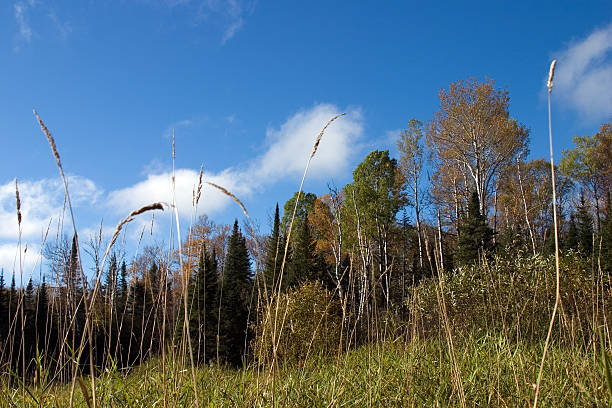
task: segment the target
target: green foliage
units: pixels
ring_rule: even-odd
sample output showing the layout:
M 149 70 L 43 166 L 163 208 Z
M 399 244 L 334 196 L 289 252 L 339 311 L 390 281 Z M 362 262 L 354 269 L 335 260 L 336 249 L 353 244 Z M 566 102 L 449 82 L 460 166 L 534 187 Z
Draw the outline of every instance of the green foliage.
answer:
M 608 275 L 612 275 L 612 205 L 610 197 L 610 193 L 608 193 L 605 217 L 602 222 L 602 226 L 600 235 L 601 249 L 596 251 L 598 258 L 601 262 L 602 269 L 608 273 Z
M 473 192 L 469 203 L 467 215 L 460 222 L 458 234 L 456 258 L 460 265 L 468 265 L 476 262 L 487 252 L 493 248 L 493 231 L 488 225 L 486 218 L 480 211 L 480 206 L 477 193 Z
M 358 407 L 462 407 L 450 375 L 451 360 L 444 341 L 436 338 L 427 340 L 416 339 L 410 342 L 383 343 L 361 347 L 338 359 L 325 359 L 314 355 L 301 365 L 284 365 L 275 370 L 273 378 L 257 367 L 249 367 L 238 370 L 214 365 L 201 367 L 196 371 L 199 405 L 207 407 L 320 407 L 335 406 Z M 531 406 L 533 397 L 532 378 L 541 358 L 542 344 L 509 343 L 503 336 L 472 337 L 457 347 L 462 347 L 458 365 L 462 379 L 467 407 L 495 406 L 500 407 Z M 160 359 L 155 359 L 127 374 L 115 373 L 96 379 L 97 406 L 143 407 L 172 406 L 193 406 L 194 397 L 192 385 L 183 372 L 187 368 L 168 358 L 165 378 Z M 601 370 L 595 368 L 592 353 L 552 346 L 545 364 L 540 407 L 602 407 L 609 403 L 609 395 Z M 69 406 L 70 384 L 56 384 L 44 390 L 41 386 L 27 390 L 39 399 L 37 404 L 27 393 L 25 402 L 21 400 L 22 394 L 0 383 L 0 407 Z M 74 401 L 74 407 L 86 407 L 82 393 L 76 391 Z M 172 384 L 165 391 L 161 384 Z
M 293 196 L 284 204 L 283 211 L 283 216 L 280 225 L 280 232 L 285 236 L 287 235 L 289 226 L 295 208 L 296 212 L 294 222 L 292 229 L 292 231 L 296 231 L 304 221 L 308 213 L 312 213 L 314 210 L 314 204 L 316 200 L 316 195 L 312 193 L 308 193 L 300 192 L 297 210 L 295 207 L 296 200 L 298 199 L 298 192 L 295 192 Z
M 593 247 L 593 218 L 592 218 L 587 204 L 585 203 L 584 194 L 582 194 L 579 206 L 578 206 L 576 214 L 577 226 L 578 250 L 589 257 L 592 253 Z
M 248 336 L 248 320 L 251 297 L 252 280 L 249 257 L 245 239 L 238 227 L 239 222 L 235 221 L 232 233 L 229 239 L 222 278 L 221 301 L 221 309 L 219 319 L 219 352 L 221 360 L 231 365 L 237 366 L 242 363 Z
M 214 359 L 216 355 L 216 337 L 218 325 L 218 276 L 217 271 L 218 267 L 215 252 L 210 255 L 203 245 L 197 267 L 189 282 L 187 298 L 190 335 L 193 355 L 196 363 L 204 363 Z M 182 340 L 184 331 L 184 304 L 181 300 L 177 314 L 177 322 L 175 336 L 176 341 Z
M 266 249 L 264 273 L 264 279 L 268 296 L 271 296 L 277 282 L 280 271 L 280 267 L 282 262 L 284 247 L 284 243 L 281 237 L 280 228 L 279 207 L 277 202 L 276 206 L 272 233 L 268 238 L 266 245 Z
M 384 226 L 390 226 L 393 222 L 397 213 L 403 204 L 403 197 L 400 193 L 402 185 L 400 176 L 397 170 L 397 163 L 395 159 L 391 159 L 388 150 L 383 151 L 375 150 L 368 154 L 364 160 L 353 170 L 353 183 L 345 186 L 345 192 L 349 205 L 348 209 L 349 213 L 356 207 L 360 213 L 361 223 L 367 235 L 374 236 L 378 234 L 377 227 Z M 355 201 L 353 204 L 353 196 Z
M 273 360 L 274 332 L 276 326 L 278 331 L 276 335 L 277 358 L 279 362 L 288 363 L 304 362 L 309 356 L 332 355 L 338 351 L 341 326 L 341 313 L 339 301 L 318 282 L 309 282 L 292 290 L 271 302 L 270 306 L 264 309 L 261 314 L 260 320 L 256 326 L 256 337 L 253 342 L 254 354 L 260 364 L 266 364 Z
M 446 311 L 454 334 L 477 333 L 501 333 L 512 339 L 522 339 L 533 343 L 545 339 L 555 297 L 555 276 L 554 257 L 527 257 L 520 255 L 513 259 L 497 258 L 486 264 L 460 268 L 449 274 L 442 275 L 443 291 L 447 307 Z M 589 261 L 577 253 L 570 251 L 561 258 L 560 291 L 561 295 L 563 330 L 554 332 L 557 341 L 577 347 L 586 347 L 592 333 L 591 323 L 612 319 L 612 309 L 603 306 L 612 303 L 612 293 L 608 290 L 596 299 L 592 298 L 596 286 Z M 414 303 L 412 320 L 420 323 L 420 332 L 427 336 L 437 335 L 443 323 L 443 312 L 440 307 L 437 293 L 440 289 L 437 277 L 426 281 L 412 290 L 411 299 Z

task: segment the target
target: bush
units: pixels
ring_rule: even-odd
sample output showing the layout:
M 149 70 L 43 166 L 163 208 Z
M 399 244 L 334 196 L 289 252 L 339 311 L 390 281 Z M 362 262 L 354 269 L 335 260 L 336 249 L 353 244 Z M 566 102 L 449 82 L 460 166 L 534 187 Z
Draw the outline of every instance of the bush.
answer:
M 554 257 L 525 257 L 520 255 L 513 259 L 497 258 L 488 264 L 461 268 L 442 276 L 442 284 L 448 319 L 455 334 L 465 334 L 502 333 L 510 338 L 532 342 L 545 338 L 555 300 L 555 268 Z M 578 346 L 587 344 L 592 337 L 592 325 L 604 322 L 604 312 L 607 320 L 612 319 L 611 308 L 606 307 L 612 300 L 612 294 L 609 289 L 601 286 L 592 270 L 590 262 L 578 254 L 570 252 L 561 258 L 560 271 L 560 282 L 561 304 L 554 334 L 557 340 Z M 438 277 L 427 280 L 411 291 L 411 319 L 419 325 L 419 334 L 427 336 L 436 334 L 444 327 L 438 299 L 439 287 Z
M 276 337 L 278 362 L 289 363 L 304 362 L 310 355 L 332 355 L 338 351 L 342 321 L 339 301 L 318 282 L 308 282 L 298 288 L 294 289 L 274 300 L 264 310 L 255 328 L 256 337 L 253 342 L 253 349 L 256 360 L 261 364 L 271 362 L 273 355 L 273 335 L 276 323 L 277 333 Z

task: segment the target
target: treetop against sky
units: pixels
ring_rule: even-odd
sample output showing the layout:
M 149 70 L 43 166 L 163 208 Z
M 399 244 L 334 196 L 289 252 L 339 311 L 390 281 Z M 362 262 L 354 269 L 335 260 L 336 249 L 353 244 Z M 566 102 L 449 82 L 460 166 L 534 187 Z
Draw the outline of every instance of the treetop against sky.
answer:
M 176 189 L 181 220 L 187 224 L 194 215 L 207 214 L 229 224 L 241 211 L 221 193 L 205 188 L 196 212 L 192 208 L 192 193 L 202 164 L 205 179 L 226 187 L 243 200 L 262 232 L 268 232 L 275 202 L 284 203 L 297 188 L 315 137 L 326 121 L 339 112 L 348 113 L 328 128 L 312 165 L 304 190 L 324 194 L 330 182 L 339 187 L 351 181 L 352 171 L 371 149 L 388 149 L 397 158 L 396 141 L 412 117 L 427 123 L 440 108 L 439 91 L 460 78 L 495 79 L 495 87 L 508 91 L 510 116 L 530 130 L 530 158 L 547 157 L 546 77 L 551 59 L 559 59 L 553 94 L 553 126 L 556 153 L 571 146 L 572 136 L 594 134 L 612 115 L 612 5 L 609 1 L 577 2 L 447 3 L 405 3 L 303 2 L 299 4 L 247 1 L 169 0 L 86 2 L 60 2 L 48 0 L 9 0 L 0 5 L 0 128 L 4 154 L 0 163 L 0 265 L 8 274 L 18 267 L 15 177 L 19 182 L 23 218 L 22 231 L 25 271 L 29 274 L 36 265 L 43 235 L 55 240 L 62 222 L 63 190 L 50 149 L 31 112 L 35 107 L 54 135 L 68 178 L 81 238 L 86 239 L 102 225 L 105 236 L 111 234 L 117 221 L 136 208 L 155 201 L 171 202 L 172 131 L 176 140 Z M 161 242 L 169 236 L 169 212 L 157 215 L 148 242 Z M 152 218 L 148 214 L 129 225 L 127 241 L 135 239 Z M 72 230 L 66 217 L 64 231 Z

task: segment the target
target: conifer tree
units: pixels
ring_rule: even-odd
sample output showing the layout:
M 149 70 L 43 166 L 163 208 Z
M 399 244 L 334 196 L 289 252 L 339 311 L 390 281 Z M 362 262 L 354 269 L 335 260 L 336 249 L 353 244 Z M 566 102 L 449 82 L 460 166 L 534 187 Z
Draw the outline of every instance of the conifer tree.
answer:
M 105 292 L 105 302 L 110 306 L 111 301 L 116 302 L 116 291 L 117 285 L 118 271 L 117 258 L 115 253 L 113 253 L 110 258 L 108 271 L 106 275 L 106 281 L 104 286 Z
M 596 252 L 601 262 L 602 269 L 610 275 L 612 272 L 612 206 L 610 192 L 608 192 L 604 217 L 601 224 L 601 231 L 600 235 L 601 245 L 601 252 L 598 247 Z
M 468 213 L 460 222 L 456 257 L 459 264 L 465 265 L 477 262 L 481 253 L 491 250 L 493 246 L 493 231 L 488 225 L 486 218 L 481 214 L 478 194 L 473 191 L 468 207 Z
M 203 246 L 197 269 L 193 280 L 191 291 L 191 302 L 190 325 L 192 344 L 194 348 L 194 353 L 199 363 L 209 361 L 216 353 L 217 310 L 216 306 L 218 285 L 217 284 L 217 273 L 216 254 L 209 255 Z
M 275 290 L 275 285 L 278 279 L 278 275 L 280 271 L 280 266 L 282 262 L 283 252 L 284 246 L 281 239 L 280 230 L 280 224 L 279 207 L 277 202 L 276 206 L 272 233 L 268 240 L 266 247 L 266 251 L 264 275 L 264 280 L 268 296 L 271 296 L 273 291 Z
M 52 322 L 51 317 L 49 314 L 49 306 L 46 282 L 44 276 L 42 282 L 38 288 L 36 295 L 36 313 L 35 320 L 37 343 L 41 350 L 47 349 L 47 350 L 52 352 L 55 348 L 56 337 L 51 335 Z
M 288 288 L 297 286 L 308 281 L 318 281 L 327 285 L 324 260 L 315 253 L 315 248 L 316 244 L 313 239 L 311 233 L 307 213 L 304 220 L 301 224 L 297 233 L 291 259 L 288 268 L 286 280 L 286 287 Z
M 578 230 L 576 225 L 574 213 L 570 214 L 570 219 L 568 229 L 567 236 L 564 243 L 565 247 L 568 249 L 578 250 Z
M 220 337 L 219 341 L 220 347 L 220 358 L 229 364 L 236 366 L 241 364 L 247 342 L 248 326 L 248 311 L 251 292 L 251 278 L 250 261 L 245 239 L 239 231 L 237 219 L 234 224 L 232 234 L 229 239 L 222 281 L 222 287 L 221 310 L 219 324 Z
M 9 319 L 8 312 L 7 295 L 5 287 L 4 272 L 3 268 L 0 272 L 0 345 L 4 345 L 4 342 L 7 336 L 8 328 L 8 323 Z
M 35 294 L 32 279 L 30 278 L 26 287 L 23 300 L 24 316 L 25 321 L 23 323 L 24 334 L 23 341 L 25 342 L 26 364 L 34 357 L 35 353 L 36 331 L 35 318 L 36 320 L 36 309 Z
M 579 205 L 576 212 L 578 236 L 578 248 L 586 255 L 591 255 L 593 248 L 593 220 L 589 212 L 589 208 L 584 199 L 584 194 L 581 194 L 580 204 Z

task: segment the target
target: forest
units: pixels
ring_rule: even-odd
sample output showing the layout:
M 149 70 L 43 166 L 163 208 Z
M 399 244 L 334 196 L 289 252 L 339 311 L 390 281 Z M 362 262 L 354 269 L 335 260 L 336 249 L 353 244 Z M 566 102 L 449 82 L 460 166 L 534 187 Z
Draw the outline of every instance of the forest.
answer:
M 576 136 L 551 169 L 550 158 L 530 158 L 529 139 L 549 135 L 531 135 L 529 128 L 511 115 L 510 93 L 491 80 L 469 79 L 455 81 L 439 92 L 439 110 L 430 118 L 410 119 L 397 140 L 398 158 L 386 150 L 373 150 L 353 169 L 351 183 L 317 192 L 296 191 L 285 203 L 268 203 L 275 209 L 270 231 L 255 228 L 241 199 L 221 186 L 213 185 L 236 202 L 245 216 L 228 226 L 203 215 L 182 229 L 178 246 L 138 246 L 136 253 L 127 253 L 120 238 L 123 227 L 134 219 L 174 208 L 157 203 L 136 210 L 119 224 L 111 240 L 102 236 L 82 237 L 67 228 L 58 239 L 48 239 L 43 250 L 43 274 L 19 287 L 19 269 L 0 274 L 0 394 L 1 406 L 138 406 L 158 403 L 167 406 L 310 406 L 314 405 L 389 406 L 485 406 L 525 406 L 540 398 L 542 406 L 602 406 L 612 401 L 610 366 L 612 279 L 612 122 L 602 123 L 597 134 Z M 60 146 L 37 115 L 61 174 Z M 324 129 L 343 119 L 340 115 L 330 119 L 316 139 L 310 159 L 325 141 Z M 197 209 L 204 180 L 201 176 L 193 191 L 193 207 Z M 17 216 L 21 226 L 19 189 L 16 185 Z

